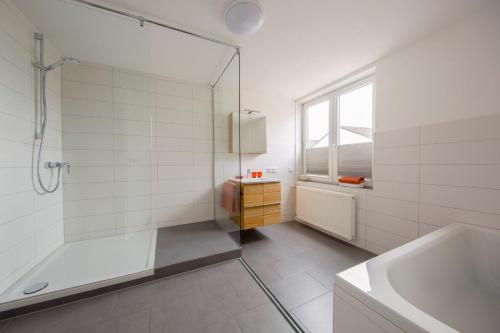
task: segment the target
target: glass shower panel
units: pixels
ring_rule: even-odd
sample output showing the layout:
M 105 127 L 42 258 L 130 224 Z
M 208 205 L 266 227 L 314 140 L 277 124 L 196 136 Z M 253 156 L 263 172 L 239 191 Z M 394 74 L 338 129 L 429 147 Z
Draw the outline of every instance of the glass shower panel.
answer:
M 240 65 L 239 52 L 236 52 L 230 62 L 213 88 L 214 100 L 213 113 L 214 111 L 214 160 L 215 218 L 217 222 L 222 228 L 228 232 L 239 232 L 234 234 L 239 236 L 240 224 L 240 187 L 241 167 L 240 140 Z

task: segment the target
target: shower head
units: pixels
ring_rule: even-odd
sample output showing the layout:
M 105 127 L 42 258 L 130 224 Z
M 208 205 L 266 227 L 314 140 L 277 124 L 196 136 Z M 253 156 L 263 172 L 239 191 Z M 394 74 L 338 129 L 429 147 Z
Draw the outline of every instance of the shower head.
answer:
M 49 71 L 54 69 L 65 64 L 74 64 L 78 65 L 80 62 L 78 59 L 70 57 L 61 57 L 61 59 L 53 64 L 49 65 L 44 68 L 45 71 Z

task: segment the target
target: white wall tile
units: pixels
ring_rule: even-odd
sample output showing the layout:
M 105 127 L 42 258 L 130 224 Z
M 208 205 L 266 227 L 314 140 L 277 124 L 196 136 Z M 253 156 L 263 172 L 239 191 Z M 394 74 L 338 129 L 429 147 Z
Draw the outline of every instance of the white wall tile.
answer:
M 72 167 L 79 166 L 113 166 L 114 162 L 113 150 L 100 150 L 68 149 L 64 149 L 63 154 L 63 160 L 70 162 Z
M 212 88 L 209 86 L 202 86 L 194 85 L 193 88 L 193 98 L 197 100 L 211 101 L 212 99 Z
M 68 184 L 75 183 L 89 183 L 110 182 L 114 181 L 114 166 L 73 166 L 71 170 L 70 174 L 64 174 L 64 182 Z
M 412 128 L 407 128 L 399 129 L 391 131 L 377 132 L 374 133 L 374 144 L 376 148 L 388 147 L 405 146 L 413 146 L 419 144 L 419 127 L 414 127 Z
M 485 140 L 500 139 L 500 134 L 498 130 L 500 126 L 500 115 L 493 115 L 491 116 L 481 117 L 461 120 L 424 126 L 421 129 L 421 144 L 447 143 L 451 142 L 472 141 Z
M 0 83 L 6 86 L 28 98 L 30 98 L 31 94 L 31 77 L 13 64 L 0 57 Z
M 392 182 L 380 181 L 373 181 L 373 190 L 372 194 L 376 196 L 409 201 L 413 201 L 417 202 L 419 197 L 419 184 L 405 183 Z
M 158 122 L 166 123 L 170 124 L 191 125 L 193 124 L 193 112 L 182 111 L 163 109 L 157 109 L 157 118 Z
M 123 135 L 114 135 L 114 150 L 141 150 L 150 151 L 153 147 L 153 138 L 149 136 L 145 136 Z
M 16 245 L 24 240 L 34 236 L 35 232 L 35 221 L 34 214 L 30 214 L 0 225 L 0 254 L 6 251 L 10 248 Z
M 0 84 L 0 112 L 28 120 L 34 120 L 33 110 L 32 107 L 33 103 L 32 100 L 18 92 L 4 85 Z
M 419 183 L 419 165 L 377 165 L 373 170 L 373 179 L 377 181 L 399 182 L 412 183 Z
M 384 249 L 392 249 L 402 245 L 410 241 L 410 239 L 403 237 L 397 235 L 380 229 L 369 226 L 367 226 L 366 229 L 367 234 L 367 238 L 371 244 L 372 243 L 376 244 Z M 368 241 L 367 244 L 368 247 Z
M 422 165 L 420 168 L 420 184 L 443 185 L 496 189 L 500 189 L 500 165 Z
M 64 200 L 77 200 L 97 198 L 105 198 L 114 197 L 115 191 L 114 181 L 109 182 L 93 183 L 64 183 Z
M 63 80 L 62 89 L 62 96 L 66 98 L 74 98 L 90 100 L 106 102 L 111 102 L 113 97 L 113 91 L 111 87 L 101 85 L 97 85 L 73 81 Z
M 102 150 L 113 150 L 113 146 L 114 140 L 113 135 L 101 134 L 93 134 L 71 133 L 64 133 L 63 148 L 64 150 L 71 149 Z
M 85 216 L 83 217 L 67 218 L 65 221 L 65 233 L 67 236 L 104 230 L 115 230 L 115 225 L 114 214 L 104 214 L 102 215 Z
M 122 104 L 117 104 L 113 104 L 114 114 L 114 119 L 121 119 L 138 121 L 151 122 L 155 122 L 156 113 L 155 108 L 147 106 L 134 105 Z
M 165 137 L 176 138 L 189 139 L 193 137 L 193 127 L 191 126 L 171 124 L 157 123 L 157 135 L 160 137 Z
M 375 164 L 387 164 L 391 165 L 404 164 L 419 164 L 419 146 L 404 146 L 402 147 L 392 147 L 376 148 L 374 152 L 374 160 Z
M 193 110 L 195 113 L 199 113 L 212 114 L 212 103 L 209 101 L 194 100 L 193 103 Z
M 97 101 L 85 99 L 63 98 L 62 101 L 62 114 L 72 115 L 93 117 L 106 118 L 113 118 L 113 105 L 111 102 L 107 102 Z
M 157 97 L 157 107 L 165 109 L 185 111 L 193 111 L 193 100 L 190 98 L 186 98 L 177 96 L 158 94 Z
M 157 79 L 157 92 L 161 94 L 166 94 L 174 96 L 183 97 L 191 99 L 193 96 L 193 88 L 192 84 L 175 80 L 161 79 Z M 196 90 L 197 97 L 200 91 Z
M 76 81 L 85 83 L 89 83 L 99 85 L 103 85 L 112 86 L 112 71 L 110 67 L 99 65 L 100 66 L 82 63 L 81 63 L 77 65 L 68 64 L 62 67 L 62 78 L 65 80 Z
M 500 140 L 483 140 L 481 141 L 459 142 L 454 143 L 436 144 L 424 145 L 420 146 L 420 156 L 421 164 L 473 164 L 477 165 L 482 164 L 500 164 Z
M 500 190 L 481 189 L 461 187 L 457 187 L 430 185 L 426 185 L 422 184 L 420 187 L 420 202 L 429 204 L 438 205 L 446 207 L 463 209 L 495 214 L 500 214 Z
M 193 152 L 193 139 L 182 139 L 163 137 L 157 137 L 157 147 L 158 151 L 185 152 Z
M 105 118 L 98 118 L 82 116 L 67 115 L 63 115 L 63 120 L 64 132 L 83 133 L 113 134 L 113 119 Z
M 92 199 L 72 201 L 64 201 L 64 219 L 75 217 L 79 217 L 93 215 L 97 215 L 114 213 L 114 198 L 101 198 L 97 199 Z
M 146 91 L 151 92 L 155 92 L 156 80 L 152 77 L 147 75 L 121 71 L 114 69 L 113 72 L 113 85 L 116 87 L 132 90 Z
M 492 228 L 500 229 L 500 215 L 474 211 L 457 208 L 452 208 L 423 203 L 419 205 L 419 218 L 420 222 L 432 225 L 439 227 L 443 227 L 449 224 L 456 222 L 482 226 Z
M 114 134 L 127 135 L 152 136 L 152 127 L 149 122 L 115 119 L 114 122 Z
M 155 99 L 155 95 L 152 93 L 140 91 L 124 89 L 120 88 L 113 88 L 113 101 L 116 103 L 127 104 L 131 105 L 151 107 L 155 107 L 156 104 Z
M 378 197 L 371 195 L 367 195 L 367 210 L 377 212 L 388 215 L 405 219 L 414 221 L 418 221 L 418 203 L 414 202 L 400 200 L 390 199 Z
M 418 237 L 418 221 L 413 221 L 407 220 L 400 218 L 379 213 L 373 211 L 369 211 L 367 215 L 367 225 L 371 227 L 377 228 L 409 239 L 414 239 Z
M 158 152 L 158 165 L 170 165 L 177 166 L 181 165 L 188 166 L 193 166 L 194 162 L 193 152 Z

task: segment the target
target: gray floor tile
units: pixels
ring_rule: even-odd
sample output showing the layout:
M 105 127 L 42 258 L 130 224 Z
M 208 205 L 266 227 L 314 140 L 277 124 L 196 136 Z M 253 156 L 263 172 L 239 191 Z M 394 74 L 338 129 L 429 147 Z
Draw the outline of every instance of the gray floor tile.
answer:
M 209 325 L 202 328 L 193 332 L 194 333 L 242 333 L 242 332 L 240 328 L 236 319 L 232 318 L 227 320 Z
M 236 316 L 238 323 L 243 333 L 283 333 L 294 332 L 289 325 L 273 304 L 269 303 L 256 308 Z
M 318 282 L 306 273 L 301 273 L 280 281 L 274 282 L 267 286 L 283 305 L 288 310 L 305 303 L 329 291 Z
M 235 290 L 246 309 L 251 309 L 264 304 L 271 302 L 267 296 L 249 274 L 239 276 L 236 280 L 231 281 L 231 284 Z
M 12 319 L 9 325 L 1 333 L 43 333 L 47 332 L 56 333 L 64 332 L 65 330 L 74 326 L 74 310 L 68 307 L 64 306 L 62 307 L 38 312 Z
M 317 303 L 329 301 L 327 292 L 332 291 L 335 278 L 337 273 L 371 258 L 373 254 L 341 241 L 298 222 L 287 222 L 253 230 L 247 237 L 242 237 L 243 258 L 259 277 L 287 309 L 297 308 L 296 312 L 292 313 L 302 325 L 307 325 L 311 317 L 308 313 L 309 309 L 315 307 Z M 309 326 L 313 326 L 312 333 L 317 328 L 321 329 L 332 325 L 332 315 L 326 316 L 317 316 L 315 326 L 309 323 Z
M 107 320 L 105 320 L 95 324 L 85 325 L 72 327 L 63 332 L 66 333 L 148 333 L 149 331 L 150 314 L 149 310 L 139 312 Z
M 312 300 L 292 310 L 292 313 L 296 316 L 309 332 L 316 333 L 329 333 L 333 332 L 333 292 L 329 292 Z
M 329 290 L 333 290 L 336 275 L 340 270 L 334 266 L 317 266 L 305 272 L 316 280 L 322 285 Z
M 191 332 L 208 325 L 220 322 L 246 310 L 246 309 L 230 284 L 224 287 L 209 291 L 198 292 L 176 300 L 162 307 L 153 307 L 151 311 L 151 332 Z

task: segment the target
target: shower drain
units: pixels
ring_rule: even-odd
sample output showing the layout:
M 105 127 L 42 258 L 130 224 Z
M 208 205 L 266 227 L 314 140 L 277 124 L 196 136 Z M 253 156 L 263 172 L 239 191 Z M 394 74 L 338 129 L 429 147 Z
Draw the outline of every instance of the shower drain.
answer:
M 29 287 L 24 290 L 24 294 L 26 294 L 27 295 L 36 293 L 44 289 L 48 286 L 49 283 L 47 281 L 43 281 L 41 282 L 35 283 L 35 284 Z

